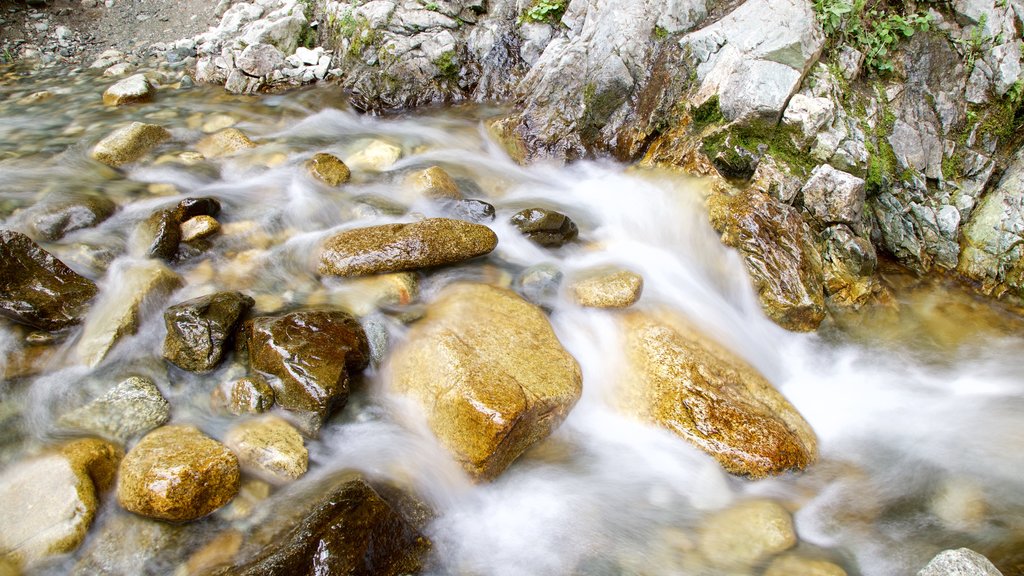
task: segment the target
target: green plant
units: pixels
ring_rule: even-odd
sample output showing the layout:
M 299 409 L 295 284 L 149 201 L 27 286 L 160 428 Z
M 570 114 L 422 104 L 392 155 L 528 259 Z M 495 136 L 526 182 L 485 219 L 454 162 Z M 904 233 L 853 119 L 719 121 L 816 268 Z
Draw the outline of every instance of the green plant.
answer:
M 438 70 L 438 77 L 443 79 L 452 80 L 457 80 L 460 70 L 460 66 L 458 62 L 454 51 L 446 51 L 437 58 L 434 63 Z
M 988 13 L 982 13 L 977 24 L 971 30 L 969 35 L 965 38 L 950 38 L 961 52 L 965 62 L 968 76 L 973 72 L 977 59 L 981 56 L 986 48 L 1002 42 L 1000 38 L 985 34 L 984 29 L 986 25 L 988 17 Z
M 658 40 L 664 40 L 668 38 L 669 34 L 668 30 L 665 28 L 660 26 L 656 26 L 654 30 L 654 38 Z
M 14 62 L 15 58 L 13 54 L 9 49 L 5 48 L 0 56 L 0 64 L 5 64 Z
M 537 22 L 547 22 L 553 24 L 559 21 L 567 8 L 568 0 L 534 0 L 533 3 L 520 18 L 520 23 L 526 20 Z
M 424 5 L 424 9 L 431 11 L 437 12 L 440 8 L 438 4 L 435 2 L 430 2 Z
M 833 42 L 850 44 L 865 54 L 866 69 L 879 74 L 891 73 L 895 67 L 890 54 L 900 40 L 911 37 L 917 31 L 929 31 L 932 20 L 932 15 L 916 12 L 904 15 L 890 10 L 877 0 L 869 8 L 867 0 L 814 0 L 814 9 L 826 35 Z

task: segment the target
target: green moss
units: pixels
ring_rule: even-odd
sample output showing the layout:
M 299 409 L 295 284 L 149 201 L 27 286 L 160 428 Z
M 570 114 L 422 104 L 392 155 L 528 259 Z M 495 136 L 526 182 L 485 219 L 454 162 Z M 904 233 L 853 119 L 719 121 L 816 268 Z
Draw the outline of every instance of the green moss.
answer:
M 661 41 L 666 39 L 670 36 L 668 30 L 660 26 L 656 26 L 653 33 L 655 39 Z
M 731 154 L 732 150 L 726 150 L 723 146 L 728 140 L 731 145 L 739 146 L 753 152 L 764 152 L 779 162 L 788 166 L 796 174 L 806 178 L 817 164 L 813 158 L 794 144 L 794 137 L 798 129 L 782 125 L 775 126 L 763 124 L 721 130 L 705 138 L 702 144 L 702 149 L 709 158 L 714 158 L 720 153 Z
M 721 112 L 718 95 L 716 94 L 710 98 L 691 112 L 694 130 L 699 131 L 713 124 L 724 123 L 724 117 Z
M 454 51 L 447 51 L 442 54 L 433 62 L 439 71 L 437 77 L 448 80 L 457 80 L 461 67 Z
M 1021 138 L 1021 128 L 1024 128 L 1024 81 L 1018 81 L 1008 90 L 1004 97 L 989 106 L 984 112 L 984 116 L 980 126 L 981 131 L 994 137 L 1003 145 L 1007 145 L 1013 142 L 1015 138 Z

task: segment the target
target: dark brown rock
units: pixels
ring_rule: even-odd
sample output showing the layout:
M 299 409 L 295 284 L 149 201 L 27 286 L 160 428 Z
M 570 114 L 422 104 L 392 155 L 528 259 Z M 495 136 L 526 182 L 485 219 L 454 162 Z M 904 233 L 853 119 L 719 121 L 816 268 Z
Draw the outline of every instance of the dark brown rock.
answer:
M 78 274 L 40 247 L 24 234 L 0 229 L 0 315 L 20 323 L 46 330 L 57 330 L 79 323 L 85 311 L 85 304 L 97 294 L 97 287 L 92 281 Z
M 575 223 L 565 215 L 558 212 L 539 208 L 529 208 L 521 211 L 512 216 L 510 222 L 533 242 L 545 247 L 557 248 L 577 238 L 578 234 L 578 229 Z
M 394 576 L 418 573 L 431 544 L 421 533 L 391 490 L 373 486 L 358 473 L 341 473 L 316 487 L 317 500 L 296 518 L 289 518 L 284 522 L 277 516 L 244 540 L 250 545 L 239 553 L 242 565 L 218 570 L 213 574 L 241 576 L 294 576 L 328 574 L 335 576 Z
M 189 197 L 180 201 L 176 208 L 176 210 L 179 220 L 183 222 L 192 218 L 199 216 L 207 216 L 214 217 L 218 216 L 221 211 L 221 204 L 216 198 L 210 197 Z
M 353 276 L 405 271 L 457 263 L 491 252 L 497 244 L 497 236 L 486 226 L 458 220 L 443 218 L 433 218 L 407 224 L 392 224 L 349 230 L 329 238 L 322 247 L 317 271 L 322 275 Z
M 172 209 L 163 209 L 155 212 L 140 225 L 140 235 L 147 246 L 147 255 L 154 258 L 159 258 L 169 262 L 175 259 L 181 239 L 181 222 L 178 212 Z
M 348 399 L 350 374 L 366 369 L 370 357 L 369 344 L 364 331 L 355 318 L 342 311 L 320 310 L 309 310 L 295 312 L 277 317 L 259 317 L 246 323 L 245 331 L 252 369 L 275 377 L 271 381 L 277 404 L 310 420 L 311 427 L 304 424 L 306 431 L 318 429 L 323 420 L 334 410 L 342 408 Z
M 117 204 L 108 198 L 101 196 L 90 196 L 85 198 L 65 200 L 50 203 L 38 208 L 31 219 L 31 226 L 37 236 L 46 240 L 58 240 L 70 232 L 95 226 L 110 217 L 117 209 Z
M 252 298 L 239 292 L 221 292 L 180 303 L 170 307 L 164 313 L 167 334 L 164 343 L 163 354 L 166 359 L 182 369 L 197 372 L 206 372 L 215 368 L 221 361 L 241 318 L 255 304 Z

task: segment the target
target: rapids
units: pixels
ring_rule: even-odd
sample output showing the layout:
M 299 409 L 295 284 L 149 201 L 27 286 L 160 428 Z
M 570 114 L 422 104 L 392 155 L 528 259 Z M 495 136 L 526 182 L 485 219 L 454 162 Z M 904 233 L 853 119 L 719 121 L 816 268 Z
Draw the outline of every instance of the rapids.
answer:
M 899 304 L 862 310 L 813 334 L 788 333 L 764 317 L 738 254 L 720 243 L 702 208 L 703 185 L 699 180 L 600 161 L 521 167 L 488 136 L 483 120 L 495 111 L 473 107 L 431 110 L 390 118 L 361 117 L 330 87 L 243 99 L 205 88 L 162 90 L 156 102 L 110 111 L 99 102 L 102 81 L 83 74 L 0 82 L 0 215 L 3 229 L 24 226 L 24 207 L 63 195 L 106 194 L 121 206 L 111 219 L 44 246 L 110 294 L 143 256 L 130 231 L 154 209 L 189 196 L 214 196 L 222 202 L 225 231 L 209 250 L 173 265 L 187 282 L 166 304 L 224 289 L 241 289 L 255 298 L 257 313 L 326 302 L 355 309 L 380 337 L 373 340 L 378 354 L 403 337 L 404 325 L 446 283 L 467 278 L 509 285 L 523 269 L 545 263 L 571 279 L 588 268 L 613 264 L 639 272 L 646 282 L 639 306 L 670 305 L 759 369 L 803 414 L 819 436 L 820 460 L 805 473 L 754 482 L 726 475 L 714 460 L 667 431 L 635 422 L 617 410 L 613 397 L 623 360 L 612 312 L 579 308 L 563 291 L 546 303 L 556 335 L 584 369 L 584 395 L 561 427 L 490 484 L 473 484 L 433 439 L 422 420 L 400 399 L 389 395 L 385 365 L 370 369 L 345 408 L 310 442 L 310 471 L 300 484 L 337 469 L 356 468 L 412 487 L 437 513 L 426 531 L 434 544 L 430 573 L 504 576 L 562 574 L 718 574 L 691 559 L 704 517 L 735 502 L 754 497 L 775 499 L 794 513 L 800 552 L 841 564 L 850 575 L 913 574 L 941 549 L 969 546 L 991 557 L 1018 557 L 1024 542 L 1024 336 L 1019 321 L 952 286 L 910 279 L 898 271 L 888 271 Z M 494 204 L 499 247 L 486 259 L 421 275 L 419 298 L 407 306 L 374 311 L 354 282 L 316 277 L 311 257 L 317 243 L 339 230 L 442 214 L 436 205 L 399 195 L 405 171 L 438 164 L 455 176 L 466 196 Z M 151 376 L 172 405 L 172 423 L 192 423 L 220 438 L 232 420 L 208 408 L 209 390 L 244 370 L 231 360 L 209 375 L 188 374 L 165 364 L 158 354 L 164 331 L 161 302 L 143 310 L 140 332 L 125 339 L 93 370 L 75 358 L 73 332 L 41 375 L 0 383 L 0 462 L 7 466 L 27 450 L 63 438 L 53 419 L 113 375 L 128 371 Z M 203 124 L 227 115 L 260 146 L 220 162 L 136 164 L 117 172 L 87 158 L 92 144 L 130 119 L 159 123 L 174 134 L 168 153 L 189 148 L 203 135 Z M 302 163 L 317 151 L 348 158 L 374 138 L 401 145 L 403 157 L 380 173 L 353 168 L 353 182 L 334 190 L 308 178 Z M 580 226 L 580 241 L 555 251 L 532 244 L 506 222 L 513 212 L 536 206 L 564 211 Z M 21 341 L 21 328 L 0 324 L 0 375 Z M 113 497 L 105 497 L 92 533 L 121 512 Z M 65 574 L 76 561 L 75 554 L 38 569 L 39 574 Z M 44 88 L 54 95 L 38 104 L 17 104 L 22 97 Z M 189 534 L 194 546 L 210 536 L 198 527 Z M 409 204 L 409 215 L 391 215 L 391 204 Z M 270 496 L 288 499 L 288 488 Z

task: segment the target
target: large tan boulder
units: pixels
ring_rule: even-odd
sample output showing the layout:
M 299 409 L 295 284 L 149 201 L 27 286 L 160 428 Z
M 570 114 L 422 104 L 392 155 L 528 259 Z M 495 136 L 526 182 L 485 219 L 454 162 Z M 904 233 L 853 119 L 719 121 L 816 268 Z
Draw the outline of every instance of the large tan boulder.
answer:
M 424 409 L 433 432 L 470 474 L 479 479 L 493 479 L 531 445 L 545 438 L 562 422 L 581 395 L 582 379 L 579 364 L 561 345 L 542 310 L 507 290 L 478 284 L 456 284 L 446 288 L 430 307 L 425 318 L 412 327 L 406 342 L 393 353 L 390 366 L 392 389 L 415 398 Z
M 94 159 L 107 165 L 116 167 L 133 162 L 141 158 L 148 152 L 163 142 L 171 138 L 171 134 L 163 127 L 156 125 L 137 122 L 132 123 L 115 131 L 96 144 L 91 154 Z
M 679 435 L 714 457 L 728 472 L 758 478 L 790 470 L 803 469 L 817 459 L 816 437 L 810 426 L 790 403 L 761 375 L 747 363 L 691 326 L 686 320 L 670 311 L 660 310 L 655 313 L 635 311 L 623 317 L 628 368 L 624 378 L 623 402 L 630 411 Z

